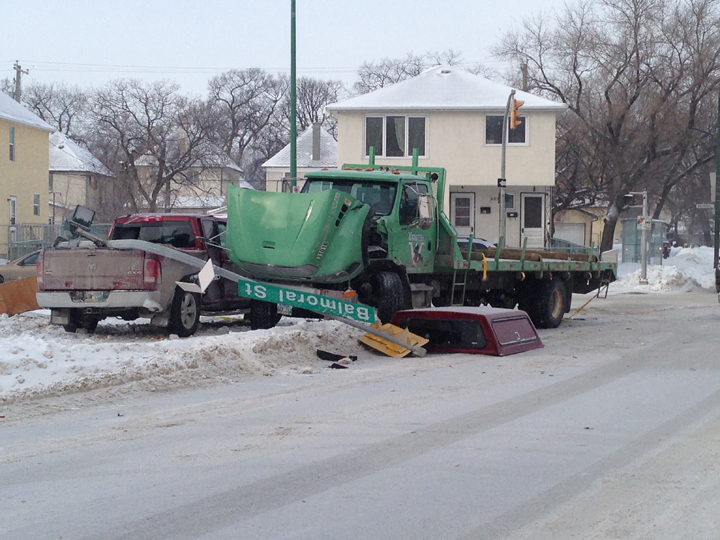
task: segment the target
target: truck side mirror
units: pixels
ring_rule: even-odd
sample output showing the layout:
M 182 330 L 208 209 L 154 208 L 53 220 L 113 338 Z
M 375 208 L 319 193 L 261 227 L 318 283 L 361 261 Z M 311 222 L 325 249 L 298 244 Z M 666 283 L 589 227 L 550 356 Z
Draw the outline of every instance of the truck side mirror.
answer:
M 434 219 L 433 212 L 432 198 L 430 194 L 418 194 L 418 203 L 419 225 L 420 228 L 425 230 L 430 228 Z

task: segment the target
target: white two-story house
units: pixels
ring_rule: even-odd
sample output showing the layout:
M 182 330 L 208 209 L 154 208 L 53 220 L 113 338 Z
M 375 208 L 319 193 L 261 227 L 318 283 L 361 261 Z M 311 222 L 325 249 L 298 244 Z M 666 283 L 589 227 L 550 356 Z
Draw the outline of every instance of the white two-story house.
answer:
M 444 210 L 459 233 L 497 241 L 500 227 L 498 179 L 501 175 L 502 131 L 503 117 L 511 88 L 453 66 L 438 66 L 408 80 L 326 107 L 338 120 L 338 164 L 367 162 L 371 145 L 375 149 L 376 163 L 383 165 L 410 165 L 414 147 L 419 150 L 419 166 L 446 168 L 447 176 Z M 514 98 L 525 102 L 520 109 L 522 122 L 518 128 L 509 131 L 506 156 L 506 246 L 521 246 L 526 237 L 531 248 L 545 245 L 549 234 L 551 195 L 555 180 L 555 137 L 556 115 L 565 110 L 566 106 L 517 90 Z

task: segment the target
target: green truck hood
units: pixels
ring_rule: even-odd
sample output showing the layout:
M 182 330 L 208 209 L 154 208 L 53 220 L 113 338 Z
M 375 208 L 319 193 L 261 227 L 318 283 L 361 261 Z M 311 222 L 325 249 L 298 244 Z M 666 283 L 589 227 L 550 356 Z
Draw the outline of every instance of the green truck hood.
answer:
M 309 194 L 266 192 L 238 188 L 231 185 L 228 190 L 228 216 L 226 242 L 231 260 L 257 278 L 334 283 L 346 281 L 358 275 L 364 268 L 363 228 L 369 229 L 369 207 L 346 193 L 335 189 Z

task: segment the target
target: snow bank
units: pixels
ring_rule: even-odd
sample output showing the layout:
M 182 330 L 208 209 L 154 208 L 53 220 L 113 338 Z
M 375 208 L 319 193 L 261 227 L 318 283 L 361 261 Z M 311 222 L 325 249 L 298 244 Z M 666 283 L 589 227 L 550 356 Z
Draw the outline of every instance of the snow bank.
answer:
M 637 263 L 620 263 L 618 271 L 618 280 L 610 286 L 610 293 L 647 292 L 669 293 L 686 292 L 699 288 L 713 290 L 715 281 L 713 267 L 713 247 L 699 247 L 697 248 L 672 248 L 669 259 L 664 259 L 662 266 L 647 266 L 647 285 L 640 285 L 641 265 Z
M 363 333 L 335 321 L 312 321 L 293 319 L 272 330 L 252 331 L 237 319 L 209 319 L 195 336 L 185 339 L 169 336 L 162 330 L 141 322 L 102 321 L 95 335 L 66 333 L 61 326 L 50 325 L 48 312 L 36 311 L 13 316 L 0 315 L 0 404 L 40 397 L 55 396 L 107 387 L 123 387 L 127 393 L 134 389 L 155 390 L 177 387 L 190 387 L 214 380 L 231 381 L 243 374 L 263 374 L 311 373 L 320 365 L 315 354 L 317 347 L 345 354 L 356 354 L 361 348 L 356 339 Z

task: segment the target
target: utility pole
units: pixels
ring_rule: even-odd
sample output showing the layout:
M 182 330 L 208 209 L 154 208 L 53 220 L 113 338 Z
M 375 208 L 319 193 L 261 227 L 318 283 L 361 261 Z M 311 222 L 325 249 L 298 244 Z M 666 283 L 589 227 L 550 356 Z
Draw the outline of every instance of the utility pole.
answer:
M 22 70 L 22 69 L 17 60 L 13 66 L 16 72 L 15 81 L 15 93 L 14 98 L 19 104 L 21 101 L 21 91 L 22 93 L 21 78 L 22 74 L 29 74 L 29 70 Z
M 522 85 L 522 89 L 525 93 L 529 91 L 528 75 L 528 66 L 527 62 L 523 62 L 521 65 Z

